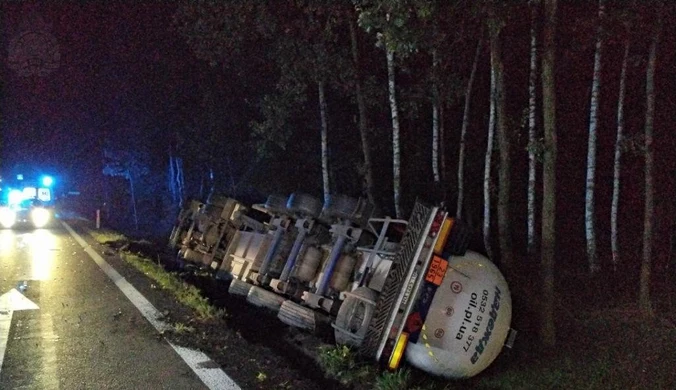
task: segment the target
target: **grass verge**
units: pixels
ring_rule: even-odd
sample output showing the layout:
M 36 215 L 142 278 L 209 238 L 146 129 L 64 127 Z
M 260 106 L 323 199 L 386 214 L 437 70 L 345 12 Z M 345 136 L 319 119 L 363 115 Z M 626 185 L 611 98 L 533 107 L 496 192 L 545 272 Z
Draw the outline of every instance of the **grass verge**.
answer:
M 370 364 L 360 363 L 357 359 L 356 355 L 348 346 L 320 346 L 318 353 L 319 363 L 327 377 L 337 380 L 344 385 L 349 386 L 353 385 L 357 382 L 363 382 L 372 383 L 376 380 L 377 370 Z
M 211 305 L 208 299 L 202 295 L 198 288 L 183 281 L 175 274 L 167 271 L 158 263 L 140 254 L 132 253 L 128 251 L 122 250 L 118 252 L 122 259 L 144 274 L 156 283 L 161 288 L 171 293 L 179 302 L 192 309 L 200 320 L 206 320 L 224 316 L 223 310 Z M 103 231 L 89 231 L 90 235 L 99 243 L 106 245 L 123 241 L 130 241 L 124 235 L 109 231 L 101 230 Z
M 179 322 L 175 323 L 172 327 L 173 332 L 177 334 L 191 333 L 195 333 L 195 328 L 192 327 Z
M 143 256 L 124 251 L 120 252 L 121 258 L 132 265 L 158 284 L 161 288 L 168 291 L 174 295 L 179 302 L 193 309 L 197 315 L 199 319 L 205 320 L 214 318 L 222 314 L 220 310 L 216 309 L 201 293 L 199 289 L 192 285 L 186 283 L 174 274 L 166 271 L 162 266 Z
M 103 229 L 101 230 L 90 230 L 89 233 L 96 241 L 104 245 L 110 244 L 114 242 L 129 241 L 127 237 L 122 234 L 112 231 Z

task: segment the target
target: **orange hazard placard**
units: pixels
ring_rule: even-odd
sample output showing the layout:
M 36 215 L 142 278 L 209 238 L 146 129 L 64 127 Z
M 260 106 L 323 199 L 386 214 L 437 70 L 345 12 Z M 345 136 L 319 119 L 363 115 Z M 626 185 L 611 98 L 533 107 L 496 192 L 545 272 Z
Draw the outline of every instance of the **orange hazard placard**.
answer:
M 447 269 L 448 265 L 448 261 L 438 256 L 433 256 L 433 258 L 425 278 L 425 280 L 438 286 L 441 285 L 442 281 Z

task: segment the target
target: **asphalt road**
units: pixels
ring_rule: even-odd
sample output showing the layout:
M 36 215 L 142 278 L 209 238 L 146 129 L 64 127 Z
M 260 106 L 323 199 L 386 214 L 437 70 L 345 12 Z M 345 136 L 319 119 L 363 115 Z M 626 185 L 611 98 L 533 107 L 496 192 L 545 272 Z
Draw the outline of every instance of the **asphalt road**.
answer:
M 17 231 L 0 229 L 0 296 L 11 297 L 15 311 L 0 307 L 0 354 L 2 353 L 3 331 L 1 320 L 11 318 L 4 357 L 0 356 L 0 389 L 200 389 L 207 388 L 193 371 L 91 258 L 67 230 L 59 225 L 50 229 Z

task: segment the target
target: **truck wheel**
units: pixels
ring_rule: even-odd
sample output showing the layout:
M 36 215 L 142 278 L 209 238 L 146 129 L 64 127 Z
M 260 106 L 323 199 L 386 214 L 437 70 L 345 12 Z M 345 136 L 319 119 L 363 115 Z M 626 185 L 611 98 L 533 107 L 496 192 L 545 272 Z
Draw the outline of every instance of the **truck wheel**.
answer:
M 253 286 L 253 285 L 247 283 L 237 279 L 233 279 L 228 290 L 229 294 L 234 295 L 246 297 Z
M 287 208 L 294 213 L 316 218 L 320 215 L 322 209 L 322 205 L 320 201 L 316 198 L 312 196 L 302 193 L 293 193 L 289 198 L 287 204 Z
M 269 195 L 265 204 L 265 208 L 271 212 L 275 214 L 283 214 L 288 212 L 287 205 L 287 201 L 288 197 L 280 195 L 272 194 L 274 195 Z
M 309 330 L 313 332 L 316 328 L 315 314 L 313 310 L 295 303 L 289 300 L 287 300 L 282 303 L 277 317 L 285 324 L 298 328 Z
M 354 217 L 358 207 L 359 201 L 351 197 L 344 195 L 339 194 L 337 195 L 331 195 L 325 205 L 325 212 L 328 217 L 335 217 L 345 219 L 350 219 Z
M 281 306 L 286 299 L 283 297 L 272 292 L 266 290 L 262 288 L 254 286 L 250 289 L 246 301 L 255 306 L 260 307 L 266 308 L 276 313 L 279 311 Z
M 374 313 L 377 299 L 377 293 L 369 288 L 365 287 L 359 287 L 353 291 L 346 293 L 346 297 L 339 309 L 334 324 L 334 336 L 337 344 L 358 347 L 360 346 L 365 336 Z

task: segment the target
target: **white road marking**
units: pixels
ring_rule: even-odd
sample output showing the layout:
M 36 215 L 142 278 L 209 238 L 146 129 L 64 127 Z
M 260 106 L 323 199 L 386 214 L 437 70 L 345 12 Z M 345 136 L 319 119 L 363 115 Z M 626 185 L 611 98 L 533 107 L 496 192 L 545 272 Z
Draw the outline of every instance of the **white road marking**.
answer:
M 61 388 L 57 371 L 58 364 L 57 359 L 56 345 L 59 339 L 58 335 L 54 331 L 54 325 L 52 315 L 42 312 L 40 318 L 40 327 L 42 342 L 42 365 L 41 384 L 43 388 L 48 389 L 58 390 Z
M 27 298 L 16 289 L 11 289 L 10 291 L 0 296 L 0 370 L 1 372 L 5 354 L 14 311 L 25 310 L 35 310 L 40 308 L 36 304 Z
M 0 311 L 0 372 L 1 372 L 7 345 L 11 323 L 13 315 L 13 311 Z
M 170 325 L 159 319 L 163 316 L 150 302 L 110 265 L 76 232 L 64 221 L 60 221 L 63 225 L 91 258 L 124 294 L 157 331 L 161 332 L 170 328 Z M 210 358 L 205 354 L 201 352 L 182 347 L 169 343 L 169 344 L 210 390 L 242 390 L 221 368 L 213 368 L 213 364 Z

